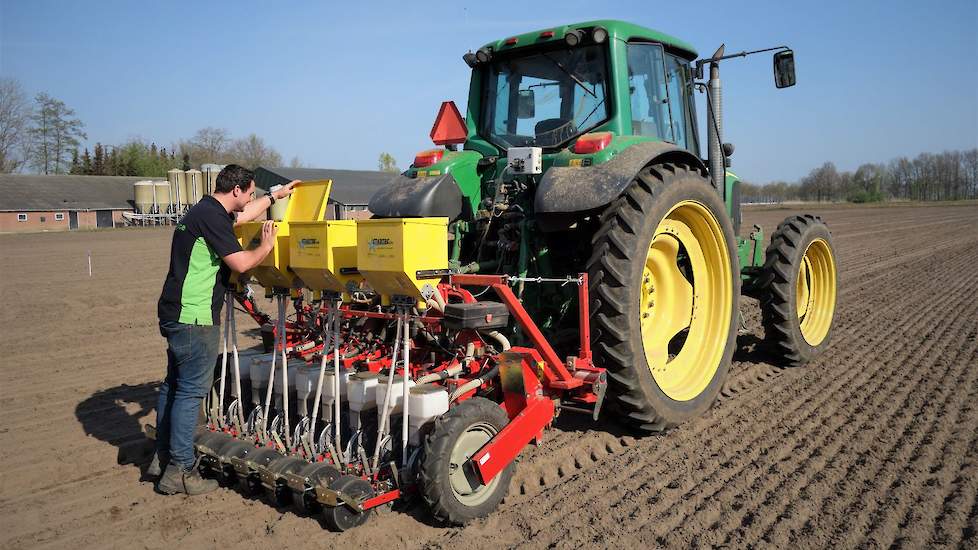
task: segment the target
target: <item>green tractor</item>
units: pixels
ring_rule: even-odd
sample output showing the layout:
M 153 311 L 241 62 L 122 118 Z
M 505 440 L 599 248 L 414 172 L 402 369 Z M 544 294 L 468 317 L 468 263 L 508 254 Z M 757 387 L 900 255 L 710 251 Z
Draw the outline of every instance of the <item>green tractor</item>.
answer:
M 768 342 L 786 364 L 799 365 L 818 355 L 828 344 L 836 304 L 837 272 L 831 236 L 823 221 L 812 215 L 788 217 L 778 228 L 765 251 L 760 227 L 741 237 L 741 210 L 738 178 L 726 170 L 733 147 L 722 142 L 720 61 L 773 50 L 776 87 L 795 84 L 793 52 L 785 47 L 725 55 L 722 46 L 712 57 L 700 60 L 691 45 L 665 34 L 622 21 L 602 20 L 549 28 L 498 40 L 462 57 L 472 70 L 466 117 L 462 118 L 452 103 L 444 103 L 431 135 L 436 144 L 446 146 L 417 154 L 411 167 L 371 198 L 369 209 L 377 217 L 448 217 L 450 266 L 455 273 L 506 274 L 529 313 L 562 355 L 573 354 L 583 323 L 578 317 L 575 285 L 535 284 L 588 274 L 590 302 L 589 327 L 596 365 L 608 369 L 610 403 L 616 417 L 642 431 L 665 431 L 709 409 L 727 378 L 741 317 L 738 298 L 746 291 L 759 298 Z M 707 92 L 707 161 L 701 155 L 694 95 L 696 91 Z M 506 336 L 519 342 L 521 335 L 515 330 Z

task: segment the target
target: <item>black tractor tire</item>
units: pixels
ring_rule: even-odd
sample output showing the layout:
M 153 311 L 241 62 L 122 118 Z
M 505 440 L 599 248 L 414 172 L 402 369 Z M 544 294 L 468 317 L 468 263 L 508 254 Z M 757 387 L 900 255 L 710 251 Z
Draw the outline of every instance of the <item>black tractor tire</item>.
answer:
M 425 440 L 419 474 L 422 498 L 434 517 L 445 524 L 462 525 L 474 519 L 486 517 L 496 509 L 507 493 L 515 468 L 515 463 L 509 464 L 487 485 L 476 488 L 474 492 L 464 495 L 454 490 L 451 476 L 453 471 L 470 468 L 470 464 L 452 464 L 452 454 L 462 452 L 467 459 L 482 446 L 469 449 L 456 449 L 456 446 L 483 437 L 492 437 L 504 428 L 509 421 L 508 417 L 497 403 L 481 397 L 473 397 L 455 406 L 447 413 L 436 419 L 433 428 Z M 463 474 L 468 480 L 477 479 L 474 471 L 467 471 Z
M 322 506 L 322 512 L 324 521 L 329 529 L 335 532 L 342 532 L 361 525 L 367 521 L 372 513 L 372 509 L 361 511 L 353 511 L 346 503 L 342 503 L 337 506 Z M 362 502 L 374 496 L 374 490 L 368 481 L 351 475 L 342 475 L 329 486 L 335 490 L 351 496 L 358 501 Z
M 723 202 L 701 169 L 677 163 L 652 164 L 639 172 L 625 192 L 605 209 L 600 218 L 600 225 L 592 240 L 592 254 L 587 263 L 591 309 L 592 344 L 596 365 L 608 370 L 610 408 L 616 419 L 639 432 L 652 433 L 665 431 L 705 412 L 712 406 L 726 378 L 735 347 L 739 317 L 740 273 L 734 230 Z M 712 378 L 695 397 L 682 401 L 673 399 L 662 390 L 654 379 L 645 354 L 640 317 L 643 271 L 650 245 L 659 224 L 676 205 L 685 201 L 694 201 L 707 208 L 718 223 L 726 253 L 730 262 L 732 307 L 722 351 Z
M 784 366 L 801 366 L 815 358 L 828 347 L 835 314 L 835 297 L 838 287 L 838 276 L 834 266 L 834 251 L 831 234 L 826 224 L 817 216 L 807 214 L 787 217 L 773 234 L 765 256 L 765 264 L 755 286 L 754 294 L 759 298 L 765 335 L 765 342 L 770 350 Z M 832 310 L 829 316 L 828 332 L 814 345 L 808 342 L 802 331 L 798 310 L 798 286 L 802 263 L 809 248 L 816 239 L 826 243 L 833 260 L 833 267 L 829 282 L 834 290 L 831 302 Z

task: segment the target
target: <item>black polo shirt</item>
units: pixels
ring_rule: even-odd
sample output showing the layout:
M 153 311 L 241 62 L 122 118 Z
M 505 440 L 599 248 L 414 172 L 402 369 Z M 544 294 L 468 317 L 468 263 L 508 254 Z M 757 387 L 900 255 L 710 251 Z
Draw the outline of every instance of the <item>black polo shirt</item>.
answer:
M 177 225 L 172 238 L 170 264 L 158 305 L 158 319 L 198 325 L 220 325 L 220 315 L 231 272 L 230 268 L 222 261 L 223 257 L 242 250 L 233 231 L 234 214 L 228 212 L 218 200 L 208 194 L 190 209 Z

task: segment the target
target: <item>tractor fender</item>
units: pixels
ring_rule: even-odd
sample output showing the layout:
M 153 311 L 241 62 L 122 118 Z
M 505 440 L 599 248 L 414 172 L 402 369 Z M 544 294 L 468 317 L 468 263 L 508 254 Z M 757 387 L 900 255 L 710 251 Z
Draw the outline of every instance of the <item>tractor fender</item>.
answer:
M 412 178 L 400 173 L 370 198 L 368 209 L 376 217 L 448 217 L 450 221 L 458 220 L 463 210 L 463 195 L 454 177 L 450 173 L 435 177 L 426 177 Z
M 690 152 L 676 145 L 665 142 L 644 142 L 630 146 L 607 162 L 589 167 L 553 167 L 546 171 L 539 183 L 535 196 L 535 212 L 542 215 L 553 214 L 569 214 L 594 210 L 609 204 L 622 194 L 641 169 L 653 163 L 682 161 L 706 172 L 705 163 Z M 569 218 L 566 216 L 554 216 L 554 218 Z

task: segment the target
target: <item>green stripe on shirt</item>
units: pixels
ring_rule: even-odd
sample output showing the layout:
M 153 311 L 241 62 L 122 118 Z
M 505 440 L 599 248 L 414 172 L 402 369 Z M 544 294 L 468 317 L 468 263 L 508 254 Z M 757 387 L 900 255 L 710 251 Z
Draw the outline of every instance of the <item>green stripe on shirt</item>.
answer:
M 182 288 L 180 317 L 179 322 L 187 324 L 208 325 L 213 325 L 212 316 L 212 302 L 217 273 L 220 267 L 221 261 L 217 254 L 207 244 L 203 237 L 198 237 L 194 242 L 185 279 Z

